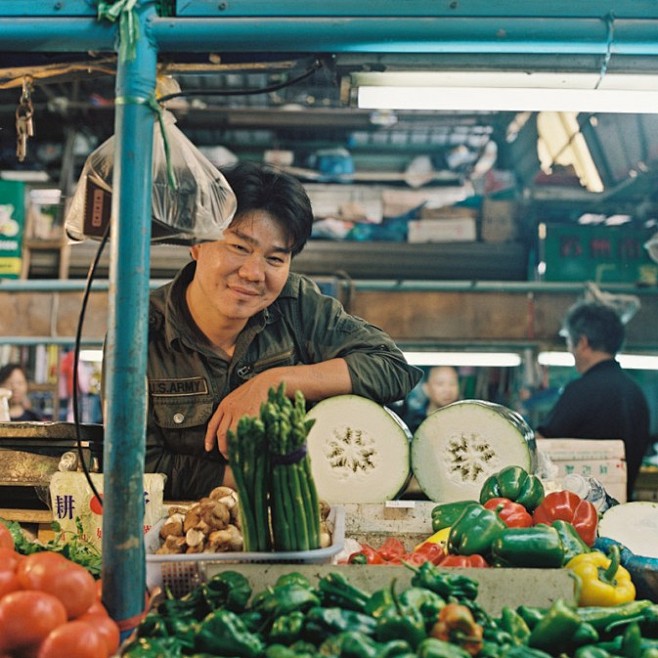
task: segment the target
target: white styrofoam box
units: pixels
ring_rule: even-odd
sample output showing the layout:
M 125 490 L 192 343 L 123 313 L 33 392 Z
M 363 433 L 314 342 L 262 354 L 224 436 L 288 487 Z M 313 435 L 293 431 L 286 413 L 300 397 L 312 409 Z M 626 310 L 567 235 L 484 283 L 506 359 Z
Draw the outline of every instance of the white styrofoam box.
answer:
M 368 221 L 374 223 L 381 223 L 383 219 L 383 210 L 381 194 L 381 189 L 375 186 L 359 185 L 345 185 L 305 184 L 305 188 L 313 207 L 315 218 L 321 218 L 332 217 L 357 221 Z
M 464 218 L 446 219 L 436 219 L 414 220 L 408 222 L 408 243 L 445 242 L 470 242 L 475 241 L 477 236 L 475 219 L 470 217 L 462 217 Z

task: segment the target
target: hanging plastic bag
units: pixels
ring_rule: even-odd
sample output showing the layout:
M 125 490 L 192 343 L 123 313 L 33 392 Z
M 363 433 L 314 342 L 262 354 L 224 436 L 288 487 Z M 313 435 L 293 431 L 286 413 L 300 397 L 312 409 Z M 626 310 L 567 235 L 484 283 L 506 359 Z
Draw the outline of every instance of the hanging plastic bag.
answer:
M 192 143 L 175 124 L 175 119 L 171 113 L 163 111 L 163 119 L 167 150 L 159 121 L 154 122 L 152 174 L 152 242 L 164 242 L 178 244 L 189 244 L 220 239 L 232 219 L 237 207 L 235 195 L 222 174 Z M 87 238 L 101 239 L 110 220 L 115 144 L 113 135 L 88 156 L 65 218 L 65 231 L 72 241 L 81 241 Z

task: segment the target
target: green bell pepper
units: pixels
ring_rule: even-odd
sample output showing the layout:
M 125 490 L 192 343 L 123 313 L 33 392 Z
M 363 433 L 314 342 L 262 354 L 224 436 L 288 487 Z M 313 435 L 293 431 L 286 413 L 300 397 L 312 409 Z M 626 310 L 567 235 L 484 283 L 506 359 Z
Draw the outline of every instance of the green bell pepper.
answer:
M 452 526 L 449 535 L 447 544 L 449 553 L 461 555 L 469 555 L 478 554 L 486 556 L 490 553 L 492 545 L 501 535 L 507 527 L 494 510 L 489 510 L 480 505 L 466 508 Z
M 424 588 L 434 592 L 446 600 L 460 600 L 464 599 L 475 600 L 478 593 L 478 582 L 470 577 L 459 574 L 450 573 L 449 570 L 442 570 L 428 561 L 417 567 L 405 565 L 414 572 L 411 581 L 411 585 L 417 587 Z
M 574 654 L 574 658 L 611 658 L 611 654 L 603 648 L 595 646 L 584 646 L 577 649 Z
M 571 559 L 577 555 L 590 552 L 590 548 L 585 542 L 572 524 L 563 520 L 556 520 L 551 523 L 551 526 L 556 529 L 561 540 L 564 554 L 563 562 L 562 566 L 566 565 Z
M 402 641 L 393 641 L 385 644 L 379 643 L 357 631 L 347 631 L 336 635 L 332 636 L 322 643 L 318 651 L 319 655 L 325 656 L 329 654 L 342 658 L 394 658 L 408 653 L 412 650 L 407 643 Z
M 470 658 L 470 654 L 455 644 L 430 637 L 423 640 L 418 646 L 416 653 L 417 658 Z
M 452 526 L 466 508 L 474 505 L 478 505 L 478 502 L 474 500 L 466 500 L 439 504 L 432 508 L 431 513 L 431 520 L 433 532 L 437 532 L 445 528 Z
M 286 645 L 290 645 L 301 638 L 305 620 L 304 613 L 299 610 L 296 610 L 286 615 L 282 615 L 274 619 L 269 632 L 269 641 L 273 643 L 278 643 Z
M 219 573 L 210 578 L 207 583 L 202 585 L 202 591 L 212 610 L 220 607 L 224 607 L 235 612 L 241 612 L 245 610 L 252 593 L 252 588 L 247 578 L 242 574 L 236 571 L 227 570 Z
M 339 607 L 363 613 L 371 595 L 350 583 L 341 572 L 333 571 L 319 579 L 318 584 L 318 590 L 320 594 L 323 607 Z
M 523 505 L 530 513 L 543 501 L 545 493 L 543 485 L 540 479 L 519 466 L 515 465 L 504 468 L 498 472 L 493 474 L 486 479 L 480 491 L 479 501 L 483 504 L 489 499 L 499 497 L 506 498 Z
M 494 541 L 491 548 L 493 566 L 525 568 L 553 568 L 562 567 L 564 560 L 564 550 L 557 530 L 550 526 L 542 524 L 527 528 L 507 528 Z
M 545 652 L 541 650 L 524 646 L 512 646 L 500 654 L 499 658 L 551 658 L 551 654 Z
M 219 609 L 212 612 L 199 624 L 195 648 L 199 651 L 205 651 L 221 656 L 233 656 L 243 658 L 258 658 L 264 650 L 265 646 L 259 636 L 249 631 L 244 623 L 236 613 L 226 609 Z

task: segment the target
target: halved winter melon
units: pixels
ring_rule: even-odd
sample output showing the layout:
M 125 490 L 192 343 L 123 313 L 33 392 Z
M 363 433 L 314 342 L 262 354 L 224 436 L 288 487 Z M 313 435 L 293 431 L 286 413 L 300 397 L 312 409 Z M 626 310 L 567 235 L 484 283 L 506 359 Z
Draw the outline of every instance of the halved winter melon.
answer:
M 464 400 L 453 403 L 434 412 L 423 421 L 414 434 L 411 451 L 412 470 L 423 493 L 431 500 L 438 502 L 447 502 L 472 499 L 478 500 L 481 486 L 490 475 L 510 465 L 518 465 L 530 472 L 534 472 L 536 453 L 534 432 L 519 414 L 501 405 L 481 400 Z
M 394 412 L 366 398 L 355 395 L 339 395 L 319 402 L 308 412 L 307 417 L 315 421 L 307 436 L 307 445 L 313 477 L 320 498 L 330 503 L 379 503 L 396 498 L 405 488 L 410 478 L 410 447 L 411 435 L 407 427 Z

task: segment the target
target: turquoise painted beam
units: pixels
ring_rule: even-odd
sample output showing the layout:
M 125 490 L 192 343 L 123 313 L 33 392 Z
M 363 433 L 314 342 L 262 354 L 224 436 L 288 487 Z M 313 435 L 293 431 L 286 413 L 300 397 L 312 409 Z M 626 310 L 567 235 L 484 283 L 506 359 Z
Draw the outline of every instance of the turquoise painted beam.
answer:
M 613 41 L 608 43 L 611 34 L 603 13 L 599 16 L 579 17 L 520 17 L 513 15 L 479 16 L 391 16 L 337 17 L 315 16 L 282 17 L 152 18 L 151 32 L 160 53 L 222 51 L 226 52 L 397 53 L 500 54 L 504 53 L 558 55 L 605 55 L 609 46 L 613 55 L 658 56 L 658 18 L 622 17 L 615 15 Z M 114 50 L 117 26 L 90 18 L 24 18 L 8 17 L 0 11 L 0 46 L 4 51 L 27 52 L 85 52 L 89 50 Z

